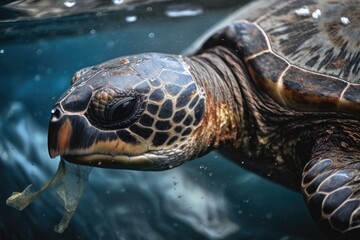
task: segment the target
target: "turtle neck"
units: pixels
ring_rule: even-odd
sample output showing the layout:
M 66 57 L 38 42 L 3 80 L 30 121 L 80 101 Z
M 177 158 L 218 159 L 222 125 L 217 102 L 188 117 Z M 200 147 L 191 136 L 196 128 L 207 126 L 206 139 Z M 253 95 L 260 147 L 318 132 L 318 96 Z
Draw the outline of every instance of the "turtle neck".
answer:
M 204 122 L 198 132 L 199 138 L 203 144 L 205 149 L 212 148 L 217 148 L 223 146 L 229 146 L 238 147 L 241 145 L 244 132 L 244 117 L 243 98 L 241 92 L 239 83 L 249 76 L 245 71 L 241 61 L 237 56 L 225 47 L 217 47 L 208 50 L 201 54 L 195 56 L 189 57 L 187 63 L 189 64 L 195 80 L 199 86 L 204 88 L 206 92 L 206 109 Z

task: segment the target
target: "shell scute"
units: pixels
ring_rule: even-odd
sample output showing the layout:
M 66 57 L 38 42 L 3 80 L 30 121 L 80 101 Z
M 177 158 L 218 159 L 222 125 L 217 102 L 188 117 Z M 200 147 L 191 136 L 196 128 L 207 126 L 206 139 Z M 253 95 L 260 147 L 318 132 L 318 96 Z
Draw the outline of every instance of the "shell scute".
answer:
M 295 109 L 307 111 L 337 111 L 341 94 L 347 86 L 347 83 L 335 78 L 328 76 L 311 72 L 292 66 L 288 70 L 283 77 L 283 86 L 281 90 L 283 99 L 285 100 L 286 104 Z
M 244 21 L 233 24 L 230 28 L 233 35 L 234 34 L 236 45 L 242 55 L 242 56 L 246 57 L 254 55 L 264 51 L 269 50 L 269 48 L 266 37 L 256 25 L 256 24 Z
M 287 62 L 281 58 L 270 52 L 267 52 L 256 57 L 248 60 L 248 65 L 250 73 L 257 84 L 261 88 L 274 98 L 280 103 L 283 101 L 279 93 L 278 88 L 278 82 L 281 76 L 288 66 Z

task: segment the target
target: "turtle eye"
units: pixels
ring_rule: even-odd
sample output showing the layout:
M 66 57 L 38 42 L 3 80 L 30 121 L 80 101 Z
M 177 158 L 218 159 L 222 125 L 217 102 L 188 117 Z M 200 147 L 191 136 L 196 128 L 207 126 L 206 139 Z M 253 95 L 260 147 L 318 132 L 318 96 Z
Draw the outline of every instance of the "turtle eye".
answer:
M 130 97 L 126 97 L 128 98 L 121 99 L 112 106 L 109 111 L 108 116 L 110 121 L 117 122 L 121 122 L 125 121 L 130 118 L 134 113 L 136 109 L 137 100 L 138 99 Z
M 141 96 L 137 93 L 130 91 L 123 91 L 111 89 L 104 89 L 97 92 L 92 99 L 87 112 L 86 115 L 90 122 L 95 126 L 101 129 L 108 130 L 118 129 L 126 127 L 132 124 L 135 120 L 139 118 L 143 110 L 142 104 L 142 100 Z

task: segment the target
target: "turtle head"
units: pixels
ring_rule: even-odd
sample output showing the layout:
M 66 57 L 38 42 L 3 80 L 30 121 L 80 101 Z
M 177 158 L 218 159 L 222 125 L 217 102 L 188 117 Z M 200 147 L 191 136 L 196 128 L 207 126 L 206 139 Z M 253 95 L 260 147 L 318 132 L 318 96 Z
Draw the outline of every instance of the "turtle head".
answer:
M 198 130 L 204 117 L 205 109 L 205 91 L 197 85 L 189 71 L 189 67 L 183 57 L 171 55 L 150 53 L 115 59 L 93 67 L 83 69 L 77 72 L 72 79 L 72 86 L 57 102 L 52 112 L 49 128 L 48 143 L 49 151 L 51 158 L 60 155 L 66 160 L 75 163 L 110 168 L 117 168 L 147 170 L 160 170 L 174 167 L 200 154 L 201 150 L 196 144 Z

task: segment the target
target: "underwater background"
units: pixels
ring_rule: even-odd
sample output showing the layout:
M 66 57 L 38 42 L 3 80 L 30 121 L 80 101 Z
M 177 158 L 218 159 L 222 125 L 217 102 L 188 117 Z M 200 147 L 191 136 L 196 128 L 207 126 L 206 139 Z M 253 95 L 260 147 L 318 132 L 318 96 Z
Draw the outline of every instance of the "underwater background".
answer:
M 38 189 L 54 175 L 60 158 L 50 159 L 47 148 L 47 128 L 51 110 L 56 100 L 70 85 L 70 79 L 75 71 L 120 56 L 146 52 L 159 52 L 179 54 L 202 34 L 212 26 L 249 1 L 208 1 L 204 0 L 190 1 L 128 1 L 122 0 L 94 1 L 57 0 L 39 1 L 13 1 L 5 0 L 0 3 L 0 186 L 0 239 L 195 239 L 324 239 L 311 218 L 300 193 L 294 192 L 259 177 L 235 164 L 214 152 L 174 169 L 161 172 L 142 172 L 125 170 L 93 169 L 87 187 L 67 230 L 62 234 L 54 233 L 54 226 L 61 220 L 63 209 L 56 196 L 54 188 L 47 190 L 25 210 L 19 211 L 6 205 L 5 201 L 13 191 L 22 191 L 28 184 L 33 184 L 33 189 Z

